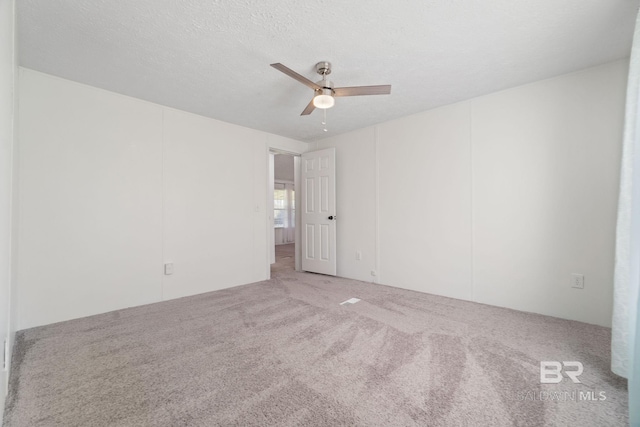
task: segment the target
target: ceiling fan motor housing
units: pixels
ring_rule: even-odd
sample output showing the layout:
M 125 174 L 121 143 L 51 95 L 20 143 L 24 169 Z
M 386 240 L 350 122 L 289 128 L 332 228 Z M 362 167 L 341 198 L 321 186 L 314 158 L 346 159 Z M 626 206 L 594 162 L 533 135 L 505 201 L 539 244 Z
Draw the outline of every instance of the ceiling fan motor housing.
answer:
M 326 80 L 322 80 L 317 82 L 318 85 L 322 87 L 322 90 L 316 90 L 317 93 L 321 93 L 319 92 L 325 93 L 326 90 L 328 90 L 332 93 L 333 93 L 334 85 L 332 81 Z
M 334 96 L 334 92 L 332 88 L 328 87 L 324 87 L 323 89 L 317 90 L 315 92 L 315 96 L 321 95 Z

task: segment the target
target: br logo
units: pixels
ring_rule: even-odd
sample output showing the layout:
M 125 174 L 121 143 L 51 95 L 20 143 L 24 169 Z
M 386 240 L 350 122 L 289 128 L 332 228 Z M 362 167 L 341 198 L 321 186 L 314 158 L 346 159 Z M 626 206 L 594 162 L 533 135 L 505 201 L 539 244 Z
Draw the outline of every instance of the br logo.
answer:
M 562 381 L 563 377 L 562 373 L 564 367 L 564 373 L 575 383 L 581 383 L 578 378 L 583 372 L 583 365 L 581 362 L 573 361 L 566 361 L 562 362 L 554 361 L 540 361 L 540 382 L 544 384 L 559 383 Z

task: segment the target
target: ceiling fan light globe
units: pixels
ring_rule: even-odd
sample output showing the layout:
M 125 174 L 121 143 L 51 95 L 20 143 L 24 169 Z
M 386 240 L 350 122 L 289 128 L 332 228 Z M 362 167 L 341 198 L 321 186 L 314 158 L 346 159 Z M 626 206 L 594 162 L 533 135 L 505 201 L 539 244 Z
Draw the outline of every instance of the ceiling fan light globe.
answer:
M 335 103 L 335 99 L 330 95 L 322 94 L 315 96 L 313 100 L 313 103 L 316 108 L 323 109 L 327 109 L 333 107 Z

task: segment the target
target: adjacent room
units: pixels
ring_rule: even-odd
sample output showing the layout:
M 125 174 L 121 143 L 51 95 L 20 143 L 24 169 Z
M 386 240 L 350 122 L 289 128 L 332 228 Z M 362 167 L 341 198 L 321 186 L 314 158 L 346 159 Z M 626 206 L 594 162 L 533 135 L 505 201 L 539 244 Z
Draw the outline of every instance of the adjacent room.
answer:
M 0 385 L 4 426 L 640 426 L 640 255 L 640 47 L 639 0 L 583 1 L 309 1 L 208 1 L 0 0 L 0 339 L 4 343 Z

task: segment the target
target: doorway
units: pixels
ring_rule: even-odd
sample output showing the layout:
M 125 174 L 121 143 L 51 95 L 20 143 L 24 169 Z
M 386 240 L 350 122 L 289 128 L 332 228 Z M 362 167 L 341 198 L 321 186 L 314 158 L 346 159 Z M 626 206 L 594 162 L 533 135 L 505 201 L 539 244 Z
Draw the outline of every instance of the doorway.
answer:
M 297 220 L 296 209 L 297 205 L 296 198 L 296 180 L 297 165 L 300 157 L 289 153 L 275 152 L 270 152 L 270 160 L 272 173 L 270 177 L 270 189 L 273 196 L 269 198 L 272 203 L 272 226 L 270 231 L 271 235 L 271 273 L 287 270 L 292 271 L 296 269 L 296 246 L 299 242 L 299 231 L 296 226 Z

